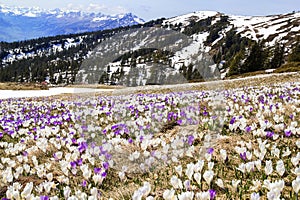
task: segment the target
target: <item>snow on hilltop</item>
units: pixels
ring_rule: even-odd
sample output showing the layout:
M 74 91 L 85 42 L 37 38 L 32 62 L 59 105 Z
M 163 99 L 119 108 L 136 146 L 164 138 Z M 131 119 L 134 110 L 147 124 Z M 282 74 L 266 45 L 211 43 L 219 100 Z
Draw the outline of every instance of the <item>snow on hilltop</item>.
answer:
M 111 15 L 105 15 L 101 13 L 92 13 L 72 10 L 66 11 L 58 9 L 50 10 L 35 8 L 13 7 L 0 5 L 0 41 L 5 41 L 9 42 L 35 38 L 59 35 L 64 34 L 70 34 L 116 28 L 122 26 L 126 26 L 143 23 L 144 20 L 130 13 Z

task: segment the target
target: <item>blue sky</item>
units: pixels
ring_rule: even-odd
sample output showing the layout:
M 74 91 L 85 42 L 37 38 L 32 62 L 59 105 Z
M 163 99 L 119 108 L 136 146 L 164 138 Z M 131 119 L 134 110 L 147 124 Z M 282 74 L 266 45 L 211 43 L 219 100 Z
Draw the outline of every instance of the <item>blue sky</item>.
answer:
M 227 14 L 248 15 L 266 15 L 284 13 L 300 10 L 300 0 L 49 0 L 0 0 L 0 4 L 27 7 L 39 7 L 49 9 L 59 8 L 64 9 L 73 9 L 85 11 L 94 11 L 101 12 L 105 14 L 114 14 L 127 12 L 131 12 L 146 20 L 155 19 L 161 17 L 170 17 L 201 10 L 209 10 L 222 12 Z

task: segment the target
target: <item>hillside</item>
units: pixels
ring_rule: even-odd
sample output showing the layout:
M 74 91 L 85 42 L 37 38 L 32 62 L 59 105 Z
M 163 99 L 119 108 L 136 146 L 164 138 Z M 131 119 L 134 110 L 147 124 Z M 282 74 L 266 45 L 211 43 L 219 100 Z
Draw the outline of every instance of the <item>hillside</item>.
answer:
M 160 19 L 143 24 L 109 30 L 51 37 L 11 43 L 1 42 L 1 55 L 2 63 L 0 75 L 0 81 L 37 82 L 48 80 L 54 84 L 79 82 L 117 84 L 132 86 L 137 85 L 201 81 L 269 69 L 276 69 L 287 63 L 295 63 L 299 62 L 300 13 L 293 13 L 278 15 L 256 17 L 228 15 L 210 11 L 200 11 L 168 19 Z M 292 64 L 294 68 L 300 65 Z

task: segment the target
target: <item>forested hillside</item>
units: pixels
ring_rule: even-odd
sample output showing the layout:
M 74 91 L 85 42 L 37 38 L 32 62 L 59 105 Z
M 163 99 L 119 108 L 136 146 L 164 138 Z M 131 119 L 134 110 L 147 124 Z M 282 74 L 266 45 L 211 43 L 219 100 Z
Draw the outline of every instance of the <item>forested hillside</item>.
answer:
M 97 82 L 102 83 L 115 84 L 122 83 L 120 78 L 133 73 L 133 69 L 140 69 L 148 71 L 145 76 L 153 77 L 156 70 L 146 68 L 155 62 L 174 70 L 171 77 L 176 73 L 180 74 L 190 81 L 203 81 L 202 74 L 194 63 L 192 53 L 195 49 L 210 56 L 213 63 L 208 62 L 207 67 L 220 71 L 221 78 L 251 72 L 286 67 L 280 71 L 289 70 L 298 70 L 300 59 L 300 13 L 294 13 L 262 17 L 247 17 L 226 15 L 218 12 L 197 12 L 168 19 L 159 19 L 143 24 L 109 30 L 41 38 L 11 43 L 0 42 L 0 57 L 2 61 L 0 69 L 0 82 L 10 81 L 17 82 L 41 82 L 47 79 L 53 84 L 73 83 L 81 68 L 83 62 L 95 53 L 95 48 L 112 36 L 130 30 L 137 30 L 147 27 L 153 27 L 176 31 L 192 39 L 190 46 L 186 46 L 184 50 L 175 52 L 152 48 L 146 49 L 132 48 L 105 67 L 106 71 L 98 78 Z M 81 76 L 89 76 L 82 70 Z M 161 73 L 171 73 L 163 70 Z M 151 84 L 151 82 L 144 82 L 144 84 Z

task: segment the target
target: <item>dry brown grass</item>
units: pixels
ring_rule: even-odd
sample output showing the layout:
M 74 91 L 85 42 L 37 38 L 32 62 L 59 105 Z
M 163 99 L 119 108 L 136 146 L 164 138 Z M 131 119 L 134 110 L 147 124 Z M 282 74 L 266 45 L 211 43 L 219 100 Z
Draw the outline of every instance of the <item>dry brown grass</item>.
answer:
M 37 83 L 19 83 L 10 82 L 6 83 L 0 83 L 0 90 L 40 90 L 42 89 L 42 85 Z

